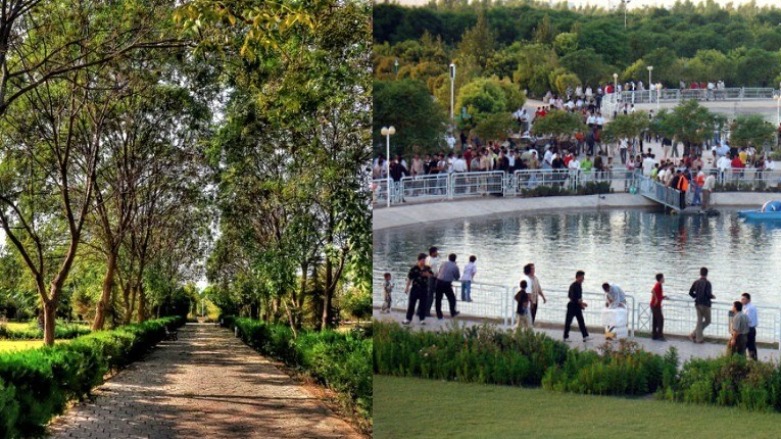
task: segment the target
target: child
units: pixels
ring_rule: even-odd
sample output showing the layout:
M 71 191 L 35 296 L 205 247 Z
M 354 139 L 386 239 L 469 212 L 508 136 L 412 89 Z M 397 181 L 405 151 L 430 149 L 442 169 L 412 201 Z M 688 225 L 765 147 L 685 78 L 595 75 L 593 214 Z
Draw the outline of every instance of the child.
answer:
M 384 285 L 384 302 L 381 309 L 381 313 L 390 313 L 391 311 L 392 292 L 394 287 L 394 285 L 391 280 L 391 273 L 387 272 L 384 275 L 385 282 Z
M 461 277 L 461 300 L 465 302 L 472 302 L 471 295 L 471 284 L 476 274 L 476 256 L 472 255 L 469 259 L 469 263 L 465 266 L 463 274 Z
M 515 299 L 518 303 L 517 309 L 518 319 L 516 326 L 516 329 L 521 328 L 529 328 L 532 326 L 531 321 L 531 317 L 529 307 L 529 297 L 526 289 L 528 285 L 525 279 L 520 281 L 520 291 L 515 295 Z

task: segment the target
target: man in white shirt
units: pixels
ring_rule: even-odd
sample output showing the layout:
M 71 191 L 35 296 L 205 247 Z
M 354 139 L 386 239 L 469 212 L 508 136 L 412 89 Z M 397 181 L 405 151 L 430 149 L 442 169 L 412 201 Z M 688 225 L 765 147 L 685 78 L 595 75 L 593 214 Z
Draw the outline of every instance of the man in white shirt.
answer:
M 724 180 L 725 177 L 731 168 L 731 160 L 725 155 L 719 158 L 716 165 L 719 171 L 720 175 L 720 180 Z
M 649 155 L 646 155 L 642 162 L 643 175 L 646 177 L 650 177 L 653 169 L 656 164 L 656 162 L 654 158 Z
M 553 153 L 552 149 L 553 148 L 547 147 L 544 155 L 543 162 L 543 169 L 547 169 L 551 168 L 551 166 L 553 158 Z
M 702 190 L 703 190 L 703 207 L 702 205 L 703 210 L 707 210 L 710 206 L 710 197 L 715 185 L 716 178 L 713 174 L 709 174 L 705 179 Z
M 453 163 L 453 172 L 460 173 L 467 172 L 467 165 L 465 160 L 461 154 L 459 154 Z
M 475 276 L 477 271 L 476 266 L 476 256 L 472 255 L 469 259 L 469 261 L 464 268 L 463 274 L 460 278 L 461 286 L 461 300 L 465 302 L 472 302 L 471 295 L 471 284 Z
M 758 325 L 758 312 L 756 307 L 751 302 L 751 297 L 749 293 L 742 293 L 741 298 L 741 302 L 743 305 L 743 312 L 748 316 L 749 324 L 749 330 L 746 347 L 748 351 L 749 357 L 756 361 L 757 359 L 756 334 L 756 328 Z

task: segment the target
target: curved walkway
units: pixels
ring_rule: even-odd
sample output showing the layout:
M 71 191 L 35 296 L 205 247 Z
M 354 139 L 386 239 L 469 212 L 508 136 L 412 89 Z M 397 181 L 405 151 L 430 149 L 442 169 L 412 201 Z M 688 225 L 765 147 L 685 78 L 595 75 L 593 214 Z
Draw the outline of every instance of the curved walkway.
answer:
M 656 208 L 657 204 L 639 195 L 620 193 L 599 196 L 595 195 L 545 197 L 525 198 L 497 198 L 493 197 L 473 198 L 454 201 L 434 202 L 396 206 L 373 209 L 373 230 L 378 231 L 386 229 L 422 224 L 481 217 L 492 215 L 503 215 L 515 213 L 524 214 L 558 211 L 569 209 L 573 210 L 635 208 Z M 724 207 L 757 207 L 775 196 L 770 193 L 759 193 L 742 192 L 738 193 L 713 193 L 712 204 L 717 209 Z
M 95 401 L 80 403 L 50 425 L 51 438 L 190 438 L 195 437 L 218 438 L 356 438 L 363 437 L 266 359 L 234 337 L 231 332 L 213 325 L 188 325 L 179 330 L 179 341 L 162 342 L 156 350 L 142 361 L 137 362 L 97 389 Z

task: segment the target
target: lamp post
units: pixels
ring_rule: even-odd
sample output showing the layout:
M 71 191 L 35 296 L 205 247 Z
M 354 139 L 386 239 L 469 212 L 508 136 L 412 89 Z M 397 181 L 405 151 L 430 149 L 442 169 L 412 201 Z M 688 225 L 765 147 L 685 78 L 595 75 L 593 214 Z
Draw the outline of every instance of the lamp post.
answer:
M 627 29 L 627 7 L 628 3 L 632 0 L 621 0 L 622 5 L 623 4 L 625 24 L 625 29 Z
M 774 97 L 777 102 L 777 122 L 776 126 L 781 125 L 781 89 L 779 92 L 780 94 L 774 96 Z
M 450 114 L 451 126 L 454 121 L 454 84 L 456 73 L 456 65 L 452 62 L 449 66 L 449 74 L 451 83 L 450 106 Z
M 388 127 L 381 127 L 381 134 L 386 137 L 386 171 L 387 193 L 387 207 L 390 207 L 391 189 L 390 162 L 390 136 L 395 134 L 395 128 L 392 126 Z
M 617 105 L 618 99 L 618 95 L 617 82 L 618 74 L 616 73 L 613 74 L 614 84 L 614 90 L 613 88 L 614 96 L 614 103 L 616 103 Z
M 394 65 L 395 79 L 398 79 L 398 76 L 399 62 L 397 57 L 394 61 Z
M 647 68 L 649 76 L 648 82 L 649 98 L 649 104 L 652 100 L 652 92 L 653 88 L 652 83 L 652 76 L 653 66 L 648 65 Z

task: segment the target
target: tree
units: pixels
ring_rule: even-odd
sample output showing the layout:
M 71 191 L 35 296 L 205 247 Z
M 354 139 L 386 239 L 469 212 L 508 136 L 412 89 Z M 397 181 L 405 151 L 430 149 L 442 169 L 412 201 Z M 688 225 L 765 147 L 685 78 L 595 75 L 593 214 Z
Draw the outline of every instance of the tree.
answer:
M 709 137 L 720 120 L 720 116 L 714 114 L 694 100 L 687 100 L 675 107 L 672 111 L 662 110 L 656 116 L 651 124 L 651 129 L 658 134 L 684 143 L 684 154 L 688 153 L 690 146 L 702 144 Z
M 495 37 L 485 16 L 485 12 L 481 9 L 478 14 L 475 26 L 467 30 L 464 34 L 459 45 L 459 50 L 462 59 L 470 59 L 478 66 L 481 71 L 485 70 L 489 59 L 493 56 L 495 45 Z
M 518 67 L 513 76 L 513 81 L 522 89 L 528 89 L 530 96 L 541 96 L 553 88 L 549 81 L 549 75 L 559 64 L 555 52 L 551 49 L 545 46 L 537 44 L 524 46 L 519 52 L 518 57 Z
M 776 129 L 772 124 L 768 122 L 760 115 L 744 115 L 738 117 L 732 125 L 731 130 L 730 140 L 732 144 L 738 147 L 745 147 L 752 145 L 756 147 L 761 151 L 765 151 L 775 144 L 776 136 Z
M 632 139 L 640 136 L 649 126 L 650 122 L 647 113 L 643 111 L 639 111 L 627 115 L 619 114 L 616 118 L 605 125 L 602 135 L 603 139 L 608 142 L 615 142 L 622 138 Z
M 432 98 L 426 86 L 419 81 L 405 79 L 396 81 L 374 81 L 372 97 L 373 105 L 373 134 L 372 143 L 378 148 L 374 151 L 378 154 L 385 154 L 385 137 L 381 135 L 381 127 L 393 125 L 396 129 L 396 134 L 391 138 L 392 154 L 400 154 L 405 151 L 409 152 L 413 146 L 421 146 L 424 151 L 430 149 L 435 140 L 441 137 L 445 130 L 446 119 L 443 110 Z
M 538 136 L 550 135 L 557 139 L 561 137 L 571 136 L 579 131 L 584 131 L 586 128 L 581 118 L 578 114 L 560 110 L 553 110 L 542 118 L 536 119 L 532 127 L 532 133 Z

